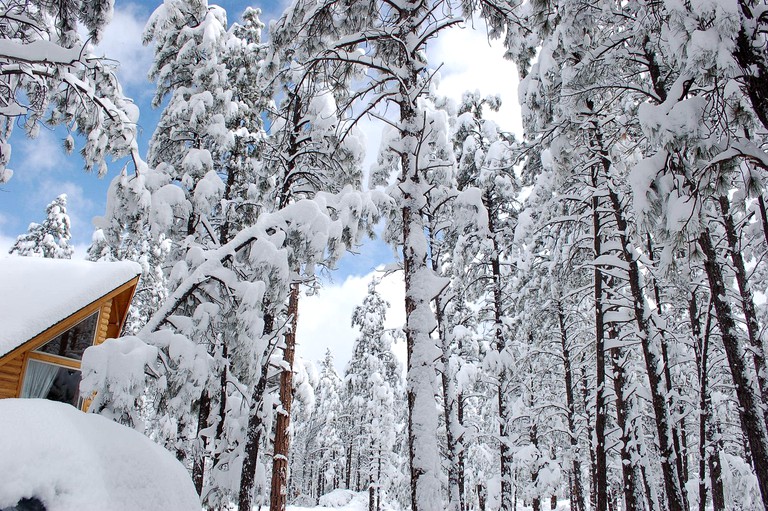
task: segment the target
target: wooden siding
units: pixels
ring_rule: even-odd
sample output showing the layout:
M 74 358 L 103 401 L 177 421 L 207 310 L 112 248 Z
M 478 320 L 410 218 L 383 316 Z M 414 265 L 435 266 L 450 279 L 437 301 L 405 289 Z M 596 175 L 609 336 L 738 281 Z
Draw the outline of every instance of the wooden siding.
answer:
M 100 310 L 100 314 L 95 336 L 94 345 L 99 345 L 107 338 L 110 321 L 112 306 L 114 299 L 110 299 L 105 301 Z
M 7 398 L 18 397 L 20 392 L 21 380 L 24 364 L 24 355 L 19 355 L 0 366 L 0 398 Z

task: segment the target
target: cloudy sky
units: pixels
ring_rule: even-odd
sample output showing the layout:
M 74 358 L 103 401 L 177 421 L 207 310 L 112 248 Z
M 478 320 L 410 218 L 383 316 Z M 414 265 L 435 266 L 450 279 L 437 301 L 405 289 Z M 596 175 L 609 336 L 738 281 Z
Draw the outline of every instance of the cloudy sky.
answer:
M 25 231 L 30 222 L 43 220 L 46 205 L 61 193 L 66 193 L 77 254 L 83 258 L 92 233 L 92 217 L 103 214 L 108 182 L 122 167 L 125 162 L 111 162 L 109 176 L 100 180 L 95 174 L 84 172 L 78 154 L 66 155 L 62 148 L 64 133 L 43 128 L 35 140 L 24 139 L 19 128 L 12 139 L 13 151 L 10 166 L 16 173 L 9 183 L 0 186 L 0 253 L 5 253 L 15 237 Z M 302 298 L 297 336 L 299 355 L 308 360 L 320 360 L 329 346 L 333 352 L 340 372 L 349 358 L 357 331 L 350 326 L 351 310 L 364 299 L 370 280 L 380 266 L 393 260 L 393 251 L 378 241 L 372 241 L 342 259 L 337 270 L 323 277 L 323 287 L 318 294 Z M 499 94 L 503 101 L 502 110 L 493 117 L 504 129 L 521 132 L 519 109 L 517 102 L 517 72 L 514 66 L 502 58 L 503 50 L 499 42 L 488 42 L 481 22 L 472 27 L 452 28 L 429 43 L 428 52 L 430 66 L 441 65 L 438 90 L 443 95 L 458 100 L 463 92 L 478 90 L 483 94 Z M 154 89 L 146 76 L 152 57 L 152 49 L 141 45 L 141 33 L 148 17 L 160 2 L 156 0 L 132 3 L 116 0 L 114 18 L 96 52 L 120 62 L 119 77 L 125 91 L 140 107 L 141 147 L 145 149 L 159 114 L 148 105 Z M 392 273 L 378 287 L 391 306 L 387 321 L 389 327 L 400 327 L 404 321 L 402 275 Z M 267 23 L 278 16 L 285 6 L 285 1 L 255 3 L 238 0 L 215 2 L 226 8 L 230 22 L 236 20 L 247 5 L 262 8 L 262 21 Z M 380 140 L 380 123 L 369 121 L 362 126 L 366 135 L 368 152 L 366 167 L 375 159 Z M 404 346 L 395 348 L 403 355 Z

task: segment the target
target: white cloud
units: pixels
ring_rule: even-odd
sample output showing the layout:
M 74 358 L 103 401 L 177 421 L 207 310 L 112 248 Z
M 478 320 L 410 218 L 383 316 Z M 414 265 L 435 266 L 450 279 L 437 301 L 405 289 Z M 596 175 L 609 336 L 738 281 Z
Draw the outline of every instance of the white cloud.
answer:
M 381 277 L 380 272 L 372 272 L 363 276 L 350 276 L 342 284 L 326 284 L 314 296 L 302 296 L 300 300 L 297 334 L 297 354 L 304 359 L 316 362 L 324 357 L 326 349 L 330 348 L 334 356 L 336 368 L 342 373 L 351 356 L 354 341 L 359 336 L 359 329 L 351 327 L 351 318 L 354 308 L 361 304 L 367 293 L 368 285 L 374 275 Z M 385 326 L 389 328 L 403 327 L 405 321 L 404 298 L 404 285 L 401 273 L 395 273 L 384 277 L 378 286 L 378 290 L 384 299 L 390 303 Z M 405 367 L 405 349 L 404 342 L 392 348 Z
M 18 178 L 24 180 L 37 179 L 43 173 L 59 170 L 63 166 L 67 166 L 65 153 L 61 142 L 53 131 L 43 128 L 35 139 L 19 138 L 13 147 L 19 154 L 13 154 L 11 164 L 15 170 L 14 179 Z
M 10 249 L 13 245 L 16 240 L 16 237 L 13 237 L 2 234 L 0 234 L 0 257 L 1 257 L 8 253 Z
M 484 21 L 478 20 L 471 26 L 449 28 L 428 44 L 427 53 L 430 66 L 439 69 L 438 93 L 458 102 L 466 91 L 478 91 L 484 95 L 499 95 L 502 100 L 502 106 L 499 112 L 486 111 L 487 118 L 495 121 L 502 129 L 511 131 L 521 137 L 523 131 L 521 116 L 517 93 L 519 78 L 516 66 L 510 61 L 503 58 L 504 50 L 502 40 L 489 40 L 486 33 Z M 367 178 L 370 167 L 376 160 L 380 147 L 382 130 L 385 125 L 382 121 L 369 117 L 361 120 L 357 125 L 365 134 L 366 157 L 363 163 Z M 396 109 L 390 109 L 386 115 L 390 118 L 396 117 Z
M 474 21 L 474 27 L 454 27 L 445 31 L 428 46 L 428 57 L 431 66 L 435 67 L 441 63 L 438 91 L 443 95 L 458 101 L 464 92 L 477 90 L 484 95 L 499 95 L 502 100 L 502 109 L 497 113 L 489 112 L 487 116 L 496 122 L 504 129 L 522 134 L 521 117 L 517 94 L 519 76 L 515 65 L 511 61 L 503 59 L 504 49 L 501 40 L 488 41 L 484 21 Z
M 133 4 L 126 4 L 115 8 L 113 18 L 110 24 L 106 27 L 102 40 L 94 50 L 96 55 L 102 55 L 119 62 L 120 64 L 117 74 L 120 81 L 124 86 L 140 86 L 147 89 L 148 84 L 147 73 L 153 59 L 153 49 L 142 45 L 142 33 L 149 15 L 143 8 Z

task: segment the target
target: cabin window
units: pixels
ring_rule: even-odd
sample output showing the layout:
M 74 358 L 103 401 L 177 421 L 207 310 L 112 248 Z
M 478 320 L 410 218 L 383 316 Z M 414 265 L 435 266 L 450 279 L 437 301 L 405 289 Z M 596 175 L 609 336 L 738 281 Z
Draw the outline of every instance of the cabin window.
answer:
M 48 354 L 81 361 L 83 353 L 87 347 L 93 345 L 98 322 L 98 311 L 88 317 L 35 350 L 35 352 Z
M 33 351 L 29 353 L 21 394 L 25 398 L 39 398 L 68 403 L 80 408 L 81 402 L 79 395 L 79 384 L 81 379 L 80 362 L 85 349 L 94 344 L 99 315 L 97 311 Z
M 81 370 L 49 363 L 33 359 L 29 359 L 23 383 L 21 397 L 26 398 L 41 398 L 70 404 L 79 407 L 79 385 L 81 378 Z

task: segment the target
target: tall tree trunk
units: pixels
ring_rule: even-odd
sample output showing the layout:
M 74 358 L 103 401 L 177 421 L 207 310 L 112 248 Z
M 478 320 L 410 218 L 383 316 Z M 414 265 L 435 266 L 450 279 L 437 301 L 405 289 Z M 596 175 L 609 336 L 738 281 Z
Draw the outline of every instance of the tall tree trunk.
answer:
M 734 269 L 743 312 L 754 365 L 763 405 L 768 404 L 768 377 L 763 345 L 752 293 L 749 283 L 744 261 L 739 245 L 739 241 L 733 218 L 730 211 L 730 202 L 727 196 L 721 195 L 718 200 L 721 215 L 725 229 L 729 255 Z M 763 417 L 768 425 L 768 408 L 764 408 Z
M 448 457 L 448 510 L 453 511 L 464 511 L 463 495 L 460 490 L 460 473 L 459 469 L 461 425 L 457 415 L 457 395 L 453 371 L 450 362 L 451 348 L 444 316 L 444 306 L 441 296 L 437 295 L 434 299 L 437 330 L 441 343 L 441 351 L 440 360 L 441 368 L 440 375 L 446 436 L 446 445 Z M 435 246 L 435 231 L 430 224 L 429 231 L 429 236 L 432 271 L 437 275 L 439 274 L 439 248 Z
M 722 440 L 719 438 L 715 438 L 714 432 L 716 428 L 713 421 L 707 429 L 707 441 L 711 448 L 711 453 L 708 457 L 708 465 L 710 476 L 710 486 L 712 490 L 712 507 L 713 511 L 726 511 L 726 503 L 724 493 L 724 487 L 722 475 L 722 464 L 720 454 L 722 451 Z
M 615 405 L 620 436 L 620 453 L 622 473 L 625 511 L 641 511 L 642 494 L 636 478 L 637 471 L 634 460 L 637 456 L 631 446 L 637 443 L 632 432 L 633 428 L 628 420 L 628 393 L 625 388 L 626 384 L 624 362 L 620 348 L 611 348 L 610 353 L 613 372 L 613 386 L 616 399 Z
M 460 499 L 461 511 L 465 511 L 468 507 L 466 500 L 465 458 L 464 437 L 463 431 L 464 419 L 464 395 L 460 392 L 456 396 L 457 410 L 457 415 L 458 423 L 462 429 L 462 433 L 458 440 L 459 444 L 459 448 L 457 454 L 458 484 Z
M 292 388 L 293 366 L 295 350 L 295 334 L 297 326 L 300 285 L 296 282 L 291 284 L 288 308 L 288 314 L 290 318 L 291 327 L 285 336 L 285 348 L 283 354 L 284 366 L 280 376 L 280 387 L 279 392 L 281 407 L 277 416 L 275 431 L 273 463 L 270 496 L 270 511 L 284 511 L 287 506 L 288 468 L 288 459 L 290 447 L 290 438 L 289 431 L 293 392 Z
M 743 345 L 739 337 L 740 333 L 735 321 L 727 295 L 724 277 L 709 230 L 705 228 L 700 234 L 698 242 L 705 256 L 704 265 L 725 351 L 743 418 L 743 431 L 746 436 L 753 459 L 752 463 L 754 467 L 762 497 L 764 509 L 768 510 L 768 437 L 762 411 L 762 405 L 751 382 L 751 377 L 745 363 L 745 354 Z
M 227 404 L 228 369 L 228 347 L 225 339 L 222 345 L 222 350 L 221 355 L 222 359 L 225 363 L 222 369 L 219 380 L 219 389 L 220 395 L 217 425 L 216 423 L 215 437 L 216 443 L 224 438 L 224 433 Z M 221 459 L 221 450 L 217 448 L 214 453 L 213 458 L 213 467 L 218 467 Z
M 407 354 L 408 454 L 410 473 L 411 511 L 442 510 L 441 469 L 437 456 L 438 448 L 437 431 L 439 414 L 435 397 L 436 360 L 439 360 L 439 349 L 429 335 L 437 325 L 430 305 L 434 296 L 425 283 L 437 278 L 427 265 L 426 242 L 421 207 L 425 199 L 425 186 L 419 162 L 422 120 L 419 116 L 415 93 L 420 87 L 420 77 L 423 65 L 415 54 L 402 55 L 402 64 L 398 72 L 399 89 L 398 94 L 401 174 L 399 203 L 402 216 L 402 245 L 405 288 L 405 305 L 406 321 L 405 330 Z M 425 5 L 417 2 L 403 4 L 397 10 L 400 41 L 415 39 L 421 31 Z
M 611 202 L 624 260 L 628 266 L 628 277 L 631 293 L 633 310 L 643 351 L 650 386 L 652 407 L 654 411 L 657 436 L 659 444 L 661 465 L 667 502 L 667 508 L 671 511 L 682 511 L 687 508 L 676 464 L 677 458 L 672 431 L 673 421 L 666 397 L 669 390 L 666 388 L 663 365 L 659 340 L 662 335 L 651 321 L 651 312 L 643 292 L 642 277 L 628 235 L 628 227 L 618 194 L 609 186 L 608 193 Z M 602 142 L 598 133 L 597 141 L 601 148 Z M 610 162 L 604 161 L 604 166 L 609 166 Z
M 595 429 L 595 443 L 594 447 L 595 457 L 595 511 L 607 511 L 608 505 L 607 463 L 606 442 L 606 425 L 607 411 L 605 366 L 605 335 L 603 277 L 603 273 L 599 265 L 594 264 L 594 303 L 595 325 L 596 379 Z M 591 200 L 593 228 L 593 255 L 596 260 L 602 255 L 600 205 L 600 201 L 597 194 L 598 184 L 598 172 L 597 167 L 593 165 L 592 182 L 594 192 Z
M 580 377 L 582 399 L 585 412 L 587 435 L 591 446 L 589 450 L 590 458 L 590 468 L 589 472 L 590 490 L 590 504 L 589 509 L 596 509 L 597 493 L 596 487 L 597 477 L 596 449 L 592 442 L 595 435 L 593 425 L 594 421 L 590 412 L 590 402 L 588 389 L 587 374 L 586 366 L 583 359 L 581 362 L 581 379 Z
M 566 332 L 565 317 L 560 300 L 556 302 L 563 362 L 567 411 L 567 420 L 572 463 L 571 469 L 570 486 L 571 507 L 572 511 L 586 511 L 581 474 L 581 461 L 578 455 L 578 438 L 576 428 L 576 413 L 574 393 L 574 387 L 571 357 Z
M 506 400 L 506 394 L 507 368 L 502 368 L 499 377 L 497 392 L 497 398 L 499 422 L 499 455 L 501 482 L 501 489 L 500 502 L 502 511 L 514 511 L 512 499 L 512 453 L 507 442 L 509 417 L 509 411 Z M 499 242 L 496 236 L 496 205 L 489 194 L 485 194 L 483 200 L 487 213 L 488 229 L 491 234 L 492 250 L 491 259 L 493 308 L 494 316 L 494 337 L 496 349 L 500 354 L 506 347 L 506 340 L 504 334 L 502 321 L 504 313 L 500 250 Z
M 354 428 L 350 428 L 349 441 L 347 445 L 347 453 L 345 463 L 346 468 L 345 471 L 345 487 L 351 490 L 351 484 L 352 462 L 353 446 L 355 435 L 352 435 Z
M 530 426 L 529 433 L 529 440 L 532 446 L 538 448 L 539 443 L 537 426 L 535 423 Z M 538 491 L 535 491 L 531 501 L 532 507 L 532 511 L 541 511 L 541 497 Z M 534 470 L 532 470 L 530 478 L 533 485 L 536 485 L 540 470 L 540 466 L 537 460 Z M 528 406 L 533 406 L 532 399 Z
M 683 493 L 683 502 L 688 501 L 685 494 L 688 477 L 688 471 L 685 453 L 687 447 L 686 431 L 682 412 L 680 422 L 672 421 L 672 436 L 676 457 L 675 459 L 680 487 Z M 679 398 L 675 391 L 671 375 L 671 362 L 669 356 L 668 342 L 666 336 L 662 334 L 659 337 L 664 378 L 669 395 L 668 402 L 669 409 L 673 410 Z M 662 319 L 662 305 L 660 287 L 658 282 L 654 276 L 650 273 L 649 278 L 653 288 L 657 317 Z M 649 261 L 654 262 L 654 250 L 650 234 L 646 233 L 646 245 Z M 680 408 L 684 404 L 679 403 Z
M 261 414 L 264 394 L 266 390 L 269 368 L 268 358 L 270 354 L 268 351 L 265 355 L 266 359 L 262 365 L 259 379 L 250 397 L 250 405 L 246 435 L 246 443 L 244 449 L 244 459 L 241 473 L 238 504 L 238 508 L 242 510 L 252 510 L 252 505 L 254 484 L 263 427 Z M 274 316 L 269 313 L 264 316 L 264 334 L 272 333 L 274 326 Z
M 705 511 L 707 499 L 706 470 L 709 466 L 709 476 L 712 495 L 713 511 L 724 511 L 725 505 L 718 442 L 714 440 L 713 427 L 713 407 L 710 394 L 708 372 L 709 372 L 708 357 L 712 315 L 711 302 L 708 307 L 704 331 L 701 330 L 697 299 L 694 291 L 689 301 L 689 315 L 692 333 L 696 342 L 696 353 L 699 381 L 699 501 L 698 505 L 699 511 Z
M 208 423 L 211 403 L 210 396 L 207 390 L 204 390 L 201 396 L 198 411 L 198 422 L 196 438 L 197 442 L 193 456 L 193 463 L 192 478 L 198 495 L 202 497 L 202 491 L 204 483 L 205 465 L 205 459 L 207 447 L 207 437 L 201 434 L 204 429 L 208 427 Z

